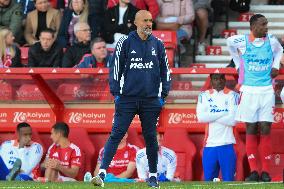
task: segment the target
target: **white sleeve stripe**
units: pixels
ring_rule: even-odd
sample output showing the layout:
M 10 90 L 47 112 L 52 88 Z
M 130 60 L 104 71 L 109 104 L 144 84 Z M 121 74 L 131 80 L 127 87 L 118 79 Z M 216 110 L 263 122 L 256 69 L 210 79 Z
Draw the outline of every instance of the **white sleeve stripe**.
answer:
M 166 50 L 165 48 L 165 60 L 167 68 L 167 81 L 170 81 L 170 73 L 168 61 Z
M 121 37 L 117 45 L 115 57 L 115 61 L 114 74 L 114 78 L 117 82 L 119 80 L 118 76 L 119 70 L 119 58 L 123 42 L 125 42 L 123 41 L 129 37 L 127 36 L 123 36 L 125 37 Z

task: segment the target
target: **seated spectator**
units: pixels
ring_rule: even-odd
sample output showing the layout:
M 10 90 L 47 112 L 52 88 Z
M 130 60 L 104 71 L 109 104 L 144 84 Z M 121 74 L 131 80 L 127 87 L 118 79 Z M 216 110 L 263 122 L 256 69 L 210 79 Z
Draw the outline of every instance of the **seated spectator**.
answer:
M 143 10 L 148 10 L 152 15 L 153 20 L 155 20 L 159 13 L 159 6 L 157 2 L 157 0 L 132 0 L 131 3 L 133 5 L 138 9 Z M 108 0 L 108 4 L 107 7 L 109 8 L 113 7 L 118 4 L 119 0 Z
M 41 160 L 43 154 L 43 150 L 42 145 L 38 143 L 31 140 L 32 136 L 32 130 L 31 126 L 27 123 L 24 122 L 17 125 L 17 138 L 14 140 L 9 140 L 2 143 L 0 150 L 0 180 L 21 180 L 23 181 L 36 179 L 39 175 L 39 164 Z
M 6 27 L 10 28 L 14 36 L 16 36 L 16 42 L 20 42 L 23 35 L 22 34 L 22 24 L 23 14 L 21 4 L 16 2 L 16 0 L 0 0 L 0 27 L 6 26 Z
M 205 55 L 206 51 L 205 52 L 206 45 L 205 41 L 206 39 L 206 35 L 208 27 L 208 15 L 211 10 L 210 3 L 210 1 L 208 0 L 193 0 L 195 13 L 196 17 L 196 22 L 198 30 L 198 42 L 197 53 L 200 55 Z
M 83 22 L 78 22 L 74 27 L 74 31 L 76 38 L 77 41 L 75 42 L 73 46 L 69 47 L 65 53 L 63 58 L 62 67 L 73 67 L 80 62 L 80 61 L 85 54 L 90 53 L 90 41 L 91 35 L 90 28 L 88 24 Z
M 109 168 L 107 170 L 108 174 L 112 174 L 117 178 L 131 178 L 136 169 L 135 157 L 138 149 L 138 147 L 134 145 L 128 144 L 127 139 L 128 135 L 127 132 L 121 141 L 118 146 L 118 149 L 113 159 L 110 164 Z M 99 155 L 96 167 L 93 175 L 97 175 L 99 171 L 101 163 L 102 163 L 102 159 L 104 151 L 104 148 L 102 148 L 99 153 Z M 105 181 L 107 182 L 107 178 Z M 105 177 L 108 178 L 108 176 Z
M 163 182 L 168 181 L 172 181 L 174 178 L 175 170 L 176 172 L 177 160 L 176 155 L 174 151 L 163 146 L 162 145 L 163 139 L 163 135 L 159 133 L 157 133 L 157 139 L 159 147 L 158 156 L 158 163 L 157 167 L 158 177 L 158 181 Z M 149 168 L 148 161 L 146 153 L 146 148 L 143 148 L 138 151 L 136 155 L 136 165 L 139 179 L 146 181 L 145 180 L 150 177 L 148 177 L 149 172 Z
M 55 41 L 55 31 L 49 28 L 47 29 L 42 30 L 39 37 L 40 41 L 36 43 L 29 48 L 28 57 L 28 67 L 61 67 L 62 60 L 63 54 L 63 50 L 59 44 Z
M 58 122 L 52 127 L 51 134 L 51 138 L 54 143 L 49 147 L 44 163 L 42 165 L 45 169 L 45 181 L 59 182 L 68 181 L 76 181 L 75 179 L 78 174 L 81 164 L 81 152 L 78 146 L 77 146 L 68 140 L 69 131 L 69 127 L 66 123 L 62 122 Z
M 76 40 L 74 29 L 75 24 L 79 22 L 85 22 L 89 24 L 90 25 L 89 11 L 88 8 L 88 1 L 84 0 L 71 0 L 68 8 L 65 9 L 63 13 L 63 17 L 58 34 L 57 38 L 59 43 L 62 47 L 66 47 L 71 46 L 75 43 L 75 38 Z
M 158 30 L 172 30 L 177 31 L 177 36 L 179 43 L 181 51 L 181 53 L 185 53 L 185 48 L 180 42 L 181 40 L 190 38 L 192 34 L 192 25 L 191 25 L 194 20 L 194 12 L 192 2 L 192 0 L 172 0 L 168 1 L 158 0 L 159 7 L 160 9 L 160 13 L 156 20 Z
M 24 19 L 26 19 L 28 13 L 34 10 L 35 8 L 35 2 L 32 0 L 17 0 L 17 2 L 21 4 L 22 8 L 23 16 Z M 23 25 L 25 25 L 24 23 Z
M 108 44 L 113 44 L 107 47 L 114 48 L 119 39 L 123 36 L 128 35 L 130 31 L 132 31 L 136 29 L 136 27 L 134 23 L 135 16 L 138 10 L 138 9 L 133 6 L 130 2 L 130 0 L 119 0 L 119 4 L 112 8 L 108 9 L 105 16 L 104 33 L 104 38 Z
M 15 67 L 22 67 L 21 60 L 21 52 L 20 50 L 14 42 L 15 37 L 10 29 L 6 27 L 2 27 L 1 29 L 0 27 L 0 68 Z
M 61 16 L 60 11 L 57 10 L 50 7 L 49 4 L 48 0 L 35 0 L 35 4 L 36 10 L 33 11 L 28 14 L 26 22 L 25 33 L 25 38 L 28 44 L 32 45 L 36 42 L 38 42 L 41 31 L 47 28 L 51 28 L 52 29 L 56 32 L 55 35 L 56 36 L 59 29 L 61 20 Z
M 109 67 L 109 61 L 111 57 L 108 53 L 106 48 L 106 44 L 104 40 L 102 38 L 98 37 L 93 40 L 92 41 L 90 47 L 91 45 L 91 54 L 85 54 L 79 64 L 75 65 L 75 67 L 80 68 L 100 68 Z

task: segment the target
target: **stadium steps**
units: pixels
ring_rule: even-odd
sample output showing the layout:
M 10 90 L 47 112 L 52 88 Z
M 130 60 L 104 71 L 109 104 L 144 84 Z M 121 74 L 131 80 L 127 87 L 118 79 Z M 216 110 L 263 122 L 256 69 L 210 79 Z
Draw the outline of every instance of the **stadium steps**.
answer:
M 250 12 L 259 13 L 283 13 L 284 11 L 284 5 L 251 5 L 250 8 Z

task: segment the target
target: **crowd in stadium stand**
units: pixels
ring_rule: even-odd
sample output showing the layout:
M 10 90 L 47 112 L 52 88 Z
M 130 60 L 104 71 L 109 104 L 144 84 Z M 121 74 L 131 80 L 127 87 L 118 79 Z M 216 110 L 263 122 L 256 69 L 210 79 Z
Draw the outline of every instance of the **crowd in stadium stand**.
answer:
M 196 20 L 197 26 L 200 33 L 198 41 L 198 53 L 205 54 L 205 37 L 208 25 L 208 13 L 211 9 L 209 0 L 190 0 L 178 1 L 146 0 L 99 0 L 37 0 L 33 1 L 25 0 L 0 0 L 0 63 L 1 67 L 73 67 L 81 62 L 84 55 L 91 53 L 90 42 L 98 37 L 100 37 L 105 40 L 107 48 L 114 48 L 119 38 L 136 29 L 134 22 L 136 12 L 141 9 L 147 9 L 153 14 L 154 25 L 153 29 L 162 30 L 172 30 L 176 31 L 181 53 L 185 53 L 187 49 L 183 46 L 182 41 L 188 41 L 191 37 L 194 20 Z M 30 47 L 28 54 L 32 56 L 28 61 L 27 65 L 20 61 L 21 52 L 18 48 L 23 46 Z M 61 61 L 62 53 L 66 54 Z M 93 62 L 93 68 L 97 64 Z M 84 24 L 75 25 L 79 22 Z M 79 52 L 74 55 L 74 51 Z M 103 64 L 106 68 L 108 64 Z

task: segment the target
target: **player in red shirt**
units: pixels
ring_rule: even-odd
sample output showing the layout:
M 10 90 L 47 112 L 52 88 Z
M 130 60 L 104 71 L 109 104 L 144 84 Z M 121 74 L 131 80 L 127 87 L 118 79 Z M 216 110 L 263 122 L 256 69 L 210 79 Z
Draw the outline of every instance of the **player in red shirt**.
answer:
M 51 134 L 51 138 L 54 142 L 49 148 L 44 162 L 42 165 L 42 167 L 46 168 L 45 173 L 45 179 L 48 181 L 75 181 L 76 176 L 78 175 L 79 169 L 81 165 L 81 153 L 79 147 L 72 143 L 68 140 L 69 128 L 67 124 L 62 122 L 58 122 L 52 127 Z
M 109 168 L 107 169 L 107 173 L 112 173 L 115 177 L 120 178 L 131 178 L 136 168 L 136 153 L 138 149 L 138 147 L 134 145 L 127 143 L 127 139 L 128 135 L 127 132 L 119 144 L 118 149 L 113 159 L 110 164 Z M 104 150 L 104 148 L 103 147 L 100 151 L 95 171 L 94 170 L 94 175 L 98 174 L 101 163 Z

